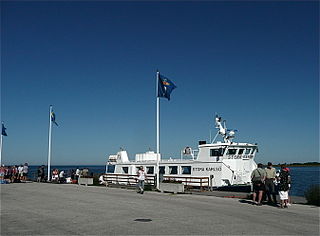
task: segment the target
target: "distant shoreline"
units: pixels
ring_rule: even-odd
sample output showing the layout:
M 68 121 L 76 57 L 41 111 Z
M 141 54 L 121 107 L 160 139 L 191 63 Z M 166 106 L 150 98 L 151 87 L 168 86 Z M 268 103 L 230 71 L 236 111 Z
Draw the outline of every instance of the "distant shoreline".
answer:
M 320 163 L 316 162 L 311 162 L 313 163 L 297 163 L 285 164 L 287 163 L 274 165 L 272 166 L 276 167 L 281 167 L 279 166 L 284 165 L 288 167 L 309 167 L 320 166 Z

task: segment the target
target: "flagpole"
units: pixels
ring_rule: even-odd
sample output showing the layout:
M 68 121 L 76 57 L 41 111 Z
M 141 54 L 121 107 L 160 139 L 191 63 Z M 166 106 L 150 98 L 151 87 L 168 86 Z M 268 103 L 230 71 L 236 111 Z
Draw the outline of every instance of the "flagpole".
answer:
M 0 142 L 0 167 L 2 164 L 2 152 L 3 140 L 3 136 L 1 133 Z
M 159 190 L 160 177 L 159 174 L 160 174 L 159 171 L 160 153 L 160 117 L 160 97 L 158 96 L 159 76 L 159 71 L 157 71 L 156 82 L 156 87 L 157 109 L 156 127 L 156 142 L 157 160 L 156 171 L 157 175 L 156 184 L 157 189 Z
M 50 164 L 51 160 L 51 144 L 52 128 L 52 121 L 51 117 L 52 111 L 52 105 L 50 105 L 49 114 L 49 136 L 48 141 L 49 139 L 48 148 L 48 169 L 47 180 L 49 183 L 50 179 L 50 172 L 51 162 Z

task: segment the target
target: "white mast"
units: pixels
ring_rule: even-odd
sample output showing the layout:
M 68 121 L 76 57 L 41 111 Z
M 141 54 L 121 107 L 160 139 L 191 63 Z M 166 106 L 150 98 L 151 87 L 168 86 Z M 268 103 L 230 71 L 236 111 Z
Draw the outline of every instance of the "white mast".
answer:
M 3 138 L 4 134 L 6 137 L 7 135 L 5 131 L 6 127 L 5 129 L 4 124 L 5 123 L 1 122 L 1 128 L 0 143 L 0 167 L 2 163 L 2 154 L 3 142 Z
M 52 105 L 50 105 L 49 114 L 49 136 L 48 141 L 49 139 L 48 148 L 48 169 L 47 180 L 49 183 L 50 179 L 50 174 L 51 158 L 51 143 L 52 127 Z
M 238 130 L 228 130 L 226 126 L 226 122 L 224 119 L 222 122 L 222 118 L 217 115 L 216 114 L 215 121 L 216 127 L 218 130 L 218 131 L 215 137 L 211 143 L 213 143 L 219 134 L 223 137 L 225 143 L 232 143 L 233 138 L 235 137 L 235 132 Z
M 1 132 L 1 134 L 0 137 L 1 135 L 0 140 L 0 167 L 2 163 L 2 152 L 3 140 L 3 136 Z
M 159 82 L 159 71 L 157 71 L 156 80 L 156 102 L 157 106 L 156 113 L 156 146 L 157 158 L 156 171 L 157 175 L 156 184 L 158 190 L 159 190 L 159 186 L 160 180 L 159 175 L 159 171 L 160 153 L 160 119 L 159 115 L 160 111 L 160 97 L 158 96 Z

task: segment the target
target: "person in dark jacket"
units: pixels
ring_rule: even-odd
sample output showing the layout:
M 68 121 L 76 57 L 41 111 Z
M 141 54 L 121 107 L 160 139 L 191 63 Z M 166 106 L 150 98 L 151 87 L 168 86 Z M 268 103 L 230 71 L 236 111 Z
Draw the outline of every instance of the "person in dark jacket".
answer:
M 280 202 L 280 207 L 283 208 L 287 208 L 288 206 L 288 192 L 290 187 L 291 181 L 290 173 L 289 172 L 283 164 L 281 167 L 281 171 L 278 178 L 279 178 L 279 195 L 281 203 Z

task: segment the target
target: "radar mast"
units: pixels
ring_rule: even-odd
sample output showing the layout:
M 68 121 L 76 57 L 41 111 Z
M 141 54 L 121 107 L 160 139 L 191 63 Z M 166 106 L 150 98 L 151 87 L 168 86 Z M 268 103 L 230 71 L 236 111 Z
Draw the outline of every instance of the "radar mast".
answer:
M 238 130 L 231 129 L 227 129 L 226 120 L 222 120 L 222 118 L 217 115 L 216 114 L 215 121 L 215 128 L 219 130 L 218 131 L 216 135 L 212 141 L 211 143 L 215 143 L 214 142 L 219 134 L 220 135 L 221 135 L 225 143 L 232 143 L 233 138 L 235 137 L 235 132 Z

